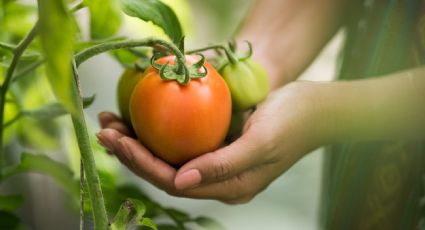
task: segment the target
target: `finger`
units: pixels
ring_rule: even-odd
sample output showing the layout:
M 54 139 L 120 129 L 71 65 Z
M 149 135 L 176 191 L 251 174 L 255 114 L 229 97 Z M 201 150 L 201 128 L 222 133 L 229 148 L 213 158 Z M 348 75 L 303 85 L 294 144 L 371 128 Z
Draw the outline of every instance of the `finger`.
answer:
M 130 130 L 122 120 L 114 114 L 109 112 L 102 112 L 98 114 L 98 118 L 100 125 L 103 129 L 108 128 L 115 129 L 121 133 L 128 136 L 132 136 L 132 132 Z
M 108 154 L 113 155 L 117 148 L 116 147 L 116 141 L 120 138 L 124 136 L 125 135 L 121 133 L 114 129 L 107 128 L 99 131 L 96 135 L 97 139 L 98 139 L 98 143 L 102 145 L 106 150 Z M 121 162 L 125 164 L 125 159 L 119 159 Z
M 213 152 L 207 153 L 190 161 L 183 166 L 178 172 L 174 182 L 177 189 L 185 189 L 197 186 L 201 183 L 209 183 L 223 181 L 242 173 L 244 171 L 261 164 L 265 158 L 261 153 L 256 152 L 257 149 L 262 149 L 258 140 L 259 138 L 254 135 L 256 133 L 249 130 L 233 143 L 225 147 L 219 149 Z
M 136 174 L 145 179 L 160 189 L 164 190 L 168 192 L 175 190 L 173 181 L 176 174 L 176 170 L 171 166 L 160 159 L 156 157 L 148 150 L 136 140 L 129 137 L 123 137 L 118 140 L 118 145 L 117 150 L 115 154 L 122 157 L 127 158 L 130 165 L 130 169 Z
M 104 111 L 106 112 L 101 112 L 98 114 L 98 118 L 100 126 L 103 128 L 104 128 L 110 123 L 116 121 L 122 121 L 118 116 L 113 113 Z
M 234 204 L 245 203 L 249 201 L 262 191 L 281 173 L 277 165 L 263 165 L 233 177 L 225 181 L 205 185 L 195 188 L 181 191 L 181 190 L 176 191 L 176 196 L 198 199 L 212 199 L 221 201 L 230 204 Z

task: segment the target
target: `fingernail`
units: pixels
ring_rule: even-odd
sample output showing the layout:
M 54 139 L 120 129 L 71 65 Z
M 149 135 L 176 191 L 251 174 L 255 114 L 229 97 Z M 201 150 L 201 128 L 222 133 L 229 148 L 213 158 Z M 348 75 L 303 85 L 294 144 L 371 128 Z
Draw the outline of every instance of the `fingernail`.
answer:
M 184 172 L 176 177 L 174 182 L 175 184 L 176 189 L 181 190 L 197 187 L 200 183 L 202 179 L 202 177 L 198 169 L 191 169 L 189 170 Z
M 97 132 L 96 136 L 98 140 L 98 143 L 102 145 L 107 151 L 111 152 L 113 151 L 113 147 L 112 143 L 109 142 L 102 134 L 98 133 Z
M 123 138 L 122 138 L 118 139 L 120 153 L 121 151 L 129 161 L 131 161 L 133 157 L 130 151 L 130 150 L 125 142 L 125 139 Z

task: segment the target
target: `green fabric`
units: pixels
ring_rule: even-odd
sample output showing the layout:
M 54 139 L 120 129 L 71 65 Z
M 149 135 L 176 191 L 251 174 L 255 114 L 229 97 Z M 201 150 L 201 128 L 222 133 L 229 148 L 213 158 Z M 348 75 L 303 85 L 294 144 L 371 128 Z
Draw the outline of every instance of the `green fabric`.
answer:
M 347 143 L 328 147 L 325 161 L 322 212 L 322 229 L 419 229 L 425 227 L 425 143 L 418 141 L 407 142 L 399 141 L 383 141 L 378 142 Z M 339 79 L 346 80 L 375 77 L 423 65 L 425 61 L 425 1 L 413 0 L 398 1 L 392 0 L 369 1 L 352 1 L 347 8 L 346 34 L 347 38 L 340 65 L 340 72 Z

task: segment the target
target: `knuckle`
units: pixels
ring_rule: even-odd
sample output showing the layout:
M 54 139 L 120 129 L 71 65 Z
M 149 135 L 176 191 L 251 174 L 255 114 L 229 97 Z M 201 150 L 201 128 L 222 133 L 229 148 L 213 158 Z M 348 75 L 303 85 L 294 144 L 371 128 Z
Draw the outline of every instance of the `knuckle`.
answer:
M 214 166 L 213 175 L 214 180 L 219 181 L 221 181 L 230 177 L 233 169 L 233 165 L 227 160 L 222 158 L 220 158 Z

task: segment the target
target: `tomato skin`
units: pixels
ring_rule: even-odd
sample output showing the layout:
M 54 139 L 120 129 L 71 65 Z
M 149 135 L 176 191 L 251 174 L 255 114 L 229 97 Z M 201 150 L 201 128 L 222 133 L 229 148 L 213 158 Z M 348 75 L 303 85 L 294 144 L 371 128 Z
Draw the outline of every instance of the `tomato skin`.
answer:
M 142 77 L 144 73 L 136 69 L 129 68 L 124 71 L 124 72 L 121 76 L 118 83 L 117 88 L 117 102 L 119 111 L 123 120 L 127 125 L 131 124 L 129 108 L 129 103 L 133 90 L 137 83 Z
M 197 79 L 191 79 L 187 85 L 181 85 L 175 81 L 162 80 L 157 70 L 143 77 L 135 87 L 130 102 L 130 112 L 132 125 L 141 143 L 162 159 L 175 166 L 179 166 L 200 155 L 217 149 L 224 139 L 229 126 L 231 114 L 231 95 L 226 83 L 216 70 L 207 61 L 204 65 L 209 72 L 205 77 Z M 160 65 L 167 62 L 174 63 L 174 57 L 165 57 L 157 61 Z M 186 60 L 190 65 L 198 61 L 196 56 L 187 56 Z M 147 71 L 152 71 L 153 67 L 149 67 Z
M 225 66 L 221 71 L 222 74 L 230 89 L 232 96 L 233 109 L 236 111 L 242 111 L 250 108 L 254 106 L 266 98 L 268 94 L 269 90 L 269 80 L 268 75 L 266 71 L 263 66 L 257 63 L 250 58 L 234 63 L 230 63 Z

